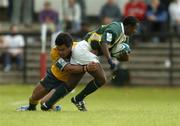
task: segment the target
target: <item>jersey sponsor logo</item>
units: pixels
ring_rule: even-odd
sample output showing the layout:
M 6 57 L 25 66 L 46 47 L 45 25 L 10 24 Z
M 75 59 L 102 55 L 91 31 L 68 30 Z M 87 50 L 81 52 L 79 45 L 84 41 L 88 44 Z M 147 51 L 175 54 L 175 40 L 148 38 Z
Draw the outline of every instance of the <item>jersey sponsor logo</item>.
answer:
M 112 40 L 112 34 L 111 33 L 107 33 L 106 36 L 106 41 L 111 42 Z

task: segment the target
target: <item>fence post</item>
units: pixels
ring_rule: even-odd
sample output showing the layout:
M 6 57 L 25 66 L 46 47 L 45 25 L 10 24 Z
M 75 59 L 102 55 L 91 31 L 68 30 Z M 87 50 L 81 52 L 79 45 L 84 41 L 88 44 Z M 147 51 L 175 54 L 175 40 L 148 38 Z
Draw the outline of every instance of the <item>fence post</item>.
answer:
M 24 50 L 24 54 L 23 58 L 24 56 L 23 61 L 24 59 L 23 64 L 23 83 L 26 83 L 27 81 L 27 35 L 24 35 L 25 43 Z
M 169 58 L 170 62 L 169 73 L 169 86 L 173 86 L 173 69 L 174 65 L 173 58 L 173 40 L 172 42 L 173 37 L 171 33 L 169 36 L 170 39 L 169 44 Z

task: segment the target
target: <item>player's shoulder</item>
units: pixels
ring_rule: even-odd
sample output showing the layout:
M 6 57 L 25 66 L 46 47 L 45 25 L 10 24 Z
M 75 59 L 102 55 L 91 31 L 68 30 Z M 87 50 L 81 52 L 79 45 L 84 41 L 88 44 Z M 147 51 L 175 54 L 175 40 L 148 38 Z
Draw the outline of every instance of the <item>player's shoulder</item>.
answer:
M 121 27 L 122 22 L 118 21 L 114 21 L 109 25 L 112 26 Z
M 56 46 L 55 46 L 51 48 L 51 53 L 50 51 L 51 58 L 53 62 L 57 60 L 59 57 L 60 59 L 60 56 L 58 50 Z
M 57 51 L 57 46 L 53 46 L 51 49 L 51 51 Z
M 57 46 L 53 46 L 51 49 L 51 53 L 50 51 L 51 55 L 58 54 L 58 50 Z
M 115 22 L 117 21 L 113 22 L 110 24 L 109 25 L 108 31 L 109 30 L 116 32 L 120 32 L 124 31 L 124 27 L 122 22 Z

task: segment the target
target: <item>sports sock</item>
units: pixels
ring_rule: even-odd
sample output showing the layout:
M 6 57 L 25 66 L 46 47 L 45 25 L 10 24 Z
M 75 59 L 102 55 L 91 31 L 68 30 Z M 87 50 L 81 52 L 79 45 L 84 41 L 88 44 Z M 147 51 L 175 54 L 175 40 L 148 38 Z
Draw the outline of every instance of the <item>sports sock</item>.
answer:
M 84 89 L 75 97 L 77 101 L 81 101 L 88 95 L 92 93 L 98 89 L 98 88 L 102 86 L 97 82 L 98 81 L 93 80 L 91 81 L 90 81 Z
M 66 85 L 62 85 L 62 83 L 56 90 L 49 100 L 46 102 L 45 101 L 45 105 L 46 105 L 48 109 L 52 108 L 53 105 L 61 98 L 62 98 L 69 93 L 70 90 L 69 89 Z
M 36 107 L 39 101 L 40 100 L 33 100 L 31 96 L 29 99 L 29 106 L 28 110 L 36 110 Z

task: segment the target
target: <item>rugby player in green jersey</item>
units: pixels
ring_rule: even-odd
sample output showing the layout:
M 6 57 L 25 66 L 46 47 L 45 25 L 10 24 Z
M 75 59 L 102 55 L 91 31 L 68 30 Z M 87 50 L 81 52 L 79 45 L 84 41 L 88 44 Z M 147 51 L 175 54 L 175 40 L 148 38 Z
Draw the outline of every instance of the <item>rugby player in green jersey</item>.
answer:
M 86 35 L 84 40 L 78 43 L 76 47 L 74 48 L 72 57 L 71 62 L 73 64 L 79 64 L 83 65 L 88 64 L 88 63 L 93 61 L 94 62 L 99 63 L 97 70 L 94 72 L 89 72 L 94 78 L 93 80 L 89 82 L 85 88 L 77 95 L 70 100 L 73 102 L 80 111 L 85 111 L 87 110 L 84 103 L 84 98 L 95 91 L 100 87 L 106 83 L 106 78 L 105 73 L 103 69 L 100 64 L 97 56 L 99 55 L 103 55 L 106 57 L 107 61 L 109 64 L 111 69 L 115 69 L 116 65 L 112 59 L 110 50 L 117 44 L 125 43 L 129 44 L 129 37 L 135 33 L 139 22 L 138 21 L 135 17 L 129 16 L 124 19 L 123 22 L 111 22 L 113 23 L 107 25 L 103 25 L 93 31 L 90 32 Z M 125 55 L 122 57 L 128 57 L 128 53 L 130 49 L 131 48 L 125 48 L 123 55 Z M 75 74 L 73 75 L 70 80 L 72 81 L 68 83 L 73 83 L 73 81 L 77 79 Z M 124 58 L 127 59 L 129 58 Z

